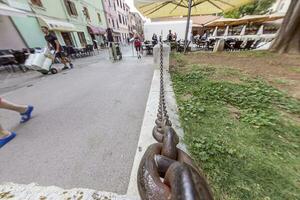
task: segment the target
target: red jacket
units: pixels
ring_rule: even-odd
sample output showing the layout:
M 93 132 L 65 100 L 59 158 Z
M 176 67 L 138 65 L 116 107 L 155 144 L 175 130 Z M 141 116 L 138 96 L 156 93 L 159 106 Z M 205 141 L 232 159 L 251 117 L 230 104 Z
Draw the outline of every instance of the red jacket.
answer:
M 141 43 L 140 38 L 136 37 L 134 40 L 134 46 L 137 47 L 141 47 Z

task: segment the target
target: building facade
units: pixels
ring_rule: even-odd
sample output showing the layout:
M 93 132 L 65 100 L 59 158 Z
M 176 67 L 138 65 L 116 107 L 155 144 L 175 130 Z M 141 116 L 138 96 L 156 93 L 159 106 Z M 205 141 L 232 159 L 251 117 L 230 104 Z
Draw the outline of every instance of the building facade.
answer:
M 272 5 L 271 12 L 274 13 L 281 14 L 285 14 L 287 11 L 290 5 L 291 1 L 292 0 L 277 0 L 273 6 Z
M 116 5 L 116 0 L 102 0 L 104 6 L 104 10 L 106 18 L 106 21 L 107 27 L 111 28 L 113 31 L 114 39 L 117 43 L 118 42 L 121 40 L 121 35 L 118 21 L 118 17 Z
M 118 18 L 117 22 L 118 30 L 120 34 L 120 38 L 119 42 L 125 44 L 129 41 L 127 39 L 129 38 L 128 23 L 128 17 L 129 11 L 130 13 L 129 7 L 125 2 L 124 0 L 116 0 L 116 9 Z
M 9 18 L 11 22 L 19 34 L 25 46 L 30 48 L 39 47 L 44 47 L 46 44 L 43 33 L 41 31 L 41 26 L 46 26 L 55 34 L 62 45 L 71 45 L 77 47 L 83 47 L 88 44 L 99 44 L 104 43 L 103 41 L 106 27 L 107 29 L 106 19 L 101 0 L 5 0 L 4 2 L 9 6 L 23 11 L 29 14 L 27 17 L 11 16 Z M 3 31 L 1 28 L 0 32 L 1 36 Z
M 134 37 L 134 34 L 138 31 L 136 31 L 135 16 L 131 13 L 133 12 L 129 12 L 128 17 L 128 26 L 129 36 L 130 38 Z
M 143 34 L 144 36 L 144 21 L 140 15 L 136 12 L 132 12 L 132 14 L 134 17 L 135 24 L 134 29 L 137 31 L 135 32 L 142 36 Z

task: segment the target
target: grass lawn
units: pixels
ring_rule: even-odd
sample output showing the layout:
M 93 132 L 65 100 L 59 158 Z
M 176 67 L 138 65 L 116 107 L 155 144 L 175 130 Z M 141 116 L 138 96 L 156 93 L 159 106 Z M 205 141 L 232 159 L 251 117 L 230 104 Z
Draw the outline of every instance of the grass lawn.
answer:
M 293 92 L 297 88 L 300 75 L 297 66 L 300 62 L 300 57 L 293 58 L 295 62 L 291 64 L 285 73 L 278 73 L 278 69 L 285 68 L 273 60 L 278 59 L 276 55 L 265 52 L 260 53 L 243 52 L 235 53 L 231 52 L 219 54 L 208 53 L 193 53 L 186 56 L 179 54 L 171 54 L 171 75 L 179 109 L 180 119 L 185 132 L 185 142 L 193 158 L 207 176 L 214 193 L 216 199 L 225 200 L 267 200 L 271 199 L 286 200 L 300 200 L 300 102 Z M 270 73 L 267 68 L 263 74 L 260 70 L 253 71 L 257 64 L 261 64 L 265 62 L 271 62 L 269 67 L 279 68 Z M 234 59 L 238 60 L 236 64 Z

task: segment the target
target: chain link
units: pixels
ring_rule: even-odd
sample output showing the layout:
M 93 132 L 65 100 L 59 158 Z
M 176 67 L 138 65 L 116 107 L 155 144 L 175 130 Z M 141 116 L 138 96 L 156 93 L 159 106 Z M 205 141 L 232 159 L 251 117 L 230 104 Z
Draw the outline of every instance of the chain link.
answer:
M 163 49 L 164 48 L 161 35 L 160 42 L 160 84 L 159 101 L 157 117 L 155 121 L 155 126 L 152 131 L 153 137 L 159 142 L 149 146 L 144 155 L 141 161 L 138 172 L 138 187 L 140 195 L 143 200 L 170 200 L 168 199 L 177 200 L 194 200 L 198 199 L 205 200 L 212 200 L 213 198 L 210 188 L 206 181 L 205 177 L 194 163 L 188 154 L 177 148 L 177 144 L 179 143 L 179 138 L 172 126 L 172 124 L 169 118 L 167 110 L 165 94 L 164 72 Z

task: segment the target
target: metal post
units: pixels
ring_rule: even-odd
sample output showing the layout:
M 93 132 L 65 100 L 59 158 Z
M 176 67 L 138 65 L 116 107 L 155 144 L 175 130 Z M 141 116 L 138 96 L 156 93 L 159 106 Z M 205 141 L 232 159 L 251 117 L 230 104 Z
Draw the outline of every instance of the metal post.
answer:
M 191 14 L 192 0 L 189 0 L 188 9 L 187 25 L 186 26 L 185 40 L 184 47 L 184 54 L 186 51 L 188 42 L 187 42 L 189 31 L 190 20 Z

